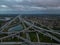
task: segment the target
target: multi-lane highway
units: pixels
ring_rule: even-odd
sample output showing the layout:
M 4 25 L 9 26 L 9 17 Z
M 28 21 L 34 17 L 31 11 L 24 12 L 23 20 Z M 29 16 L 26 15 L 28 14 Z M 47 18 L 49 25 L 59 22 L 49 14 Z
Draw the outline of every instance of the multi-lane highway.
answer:
M 33 24 L 35 23 L 32 21 L 32 23 L 29 22 L 22 18 L 23 17 L 18 16 L 12 20 L 11 21 L 7 23 L 3 26 L 0 28 L 1 30 L 0 31 L 1 33 L 0 34 L 10 34 L 10 35 L 0 38 L 0 40 L 2 40 L 6 38 L 13 37 L 15 36 L 23 40 L 25 41 L 23 42 L 27 42 L 29 44 L 30 42 L 30 45 L 34 45 L 30 40 L 26 39 L 23 38 L 16 34 L 19 34 L 21 32 L 30 32 L 28 30 L 30 29 L 28 28 L 33 28 L 35 30 L 33 31 L 39 32 L 36 34 L 41 33 L 42 33 L 42 34 L 47 36 L 55 40 L 60 43 L 60 39 L 54 36 L 55 35 L 51 35 L 54 34 L 60 35 L 60 33 L 50 29 L 50 30 L 45 29 L 37 26 Z M 8 27 L 9 25 L 10 24 L 16 19 L 19 18 L 19 21 L 21 21 L 23 25 L 23 22 L 27 24 L 28 25 L 30 26 L 26 28 L 17 32 L 3 32 L 4 28 Z M 53 33 L 51 34 L 49 33 Z M 17 23 L 18 23 L 18 22 L 17 21 Z

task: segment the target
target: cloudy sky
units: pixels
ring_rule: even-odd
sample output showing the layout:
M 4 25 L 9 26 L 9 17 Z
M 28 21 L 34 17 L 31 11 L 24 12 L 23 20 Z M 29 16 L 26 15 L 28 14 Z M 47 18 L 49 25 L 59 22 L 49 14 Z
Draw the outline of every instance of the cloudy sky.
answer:
M 46 13 L 50 14 L 51 13 L 56 14 L 60 14 L 60 0 L 0 0 L 0 14 L 1 14 L 5 13 L 3 14 L 8 13 L 29 13 L 27 14 L 31 13 L 36 14 L 34 13 L 38 14 L 37 13 L 41 14 L 42 13 Z

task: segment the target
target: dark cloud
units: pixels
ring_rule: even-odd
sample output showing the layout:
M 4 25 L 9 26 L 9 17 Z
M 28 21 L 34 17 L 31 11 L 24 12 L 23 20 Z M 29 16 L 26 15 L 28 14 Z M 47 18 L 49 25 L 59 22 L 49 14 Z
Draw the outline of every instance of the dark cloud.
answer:
M 18 11 L 16 12 L 23 11 L 32 11 L 30 12 L 34 11 L 38 11 L 41 12 L 42 11 L 46 11 L 50 10 L 50 13 L 53 9 L 54 10 L 53 13 L 56 9 L 58 13 L 58 10 L 60 10 L 60 0 L 0 0 L 0 12 L 3 11 L 4 12 L 5 11 L 9 12 L 8 11 L 12 12 L 13 11 Z

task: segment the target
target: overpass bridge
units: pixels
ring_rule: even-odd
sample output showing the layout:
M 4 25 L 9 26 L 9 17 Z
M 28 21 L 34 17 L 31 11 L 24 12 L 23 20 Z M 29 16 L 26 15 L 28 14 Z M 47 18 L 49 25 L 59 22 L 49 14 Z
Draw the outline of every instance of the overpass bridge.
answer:
M 19 15 L 13 19 L 5 24 L 5 25 L 0 28 L 0 35 L 4 34 L 5 36 L 0 36 L 0 44 L 4 44 L 2 45 L 7 44 L 18 44 L 25 45 L 23 44 L 30 45 L 60 45 L 60 40 L 59 36 L 60 38 L 60 33 L 53 30 L 52 29 L 48 30 L 40 27 L 34 24 L 34 22 L 32 20 L 31 22 L 27 21 Z M 44 42 L 41 42 L 40 38 L 39 40 L 39 33 L 43 34 L 43 35 L 48 37 L 49 38 L 51 39 L 49 40 L 55 40 L 55 41 L 59 43 L 57 44 L 58 43 L 49 42 L 51 43 L 46 42 L 48 43 Z M 11 32 L 13 31 L 9 32 L 9 30 L 15 26 L 17 26 L 18 25 L 22 25 L 23 29 L 22 30 Z M 30 33 L 32 32 L 35 32 L 36 34 L 37 39 L 36 37 L 37 41 L 38 42 L 32 42 L 29 34 Z M 9 38 L 15 39 L 14 38 L 16 37 L 17 39 L 21 39 L 22 41 L 23 42 L 17 41 L 19 42 L 10 42 L 11 40 L 8 42 L 3 40 L 9 40 Z M 26 38 L 25 38 L 20 35 L 22 31 L 24 33 L 26 34 Z M 57 34 L 58 36 L 59 37 L 56 36 Z M 7 35 L 5 35 L 5 34 L 6 34 Z M 55 36 L 55 34 L 56 34 L 56 35 Z M 32 34 L 32 36 L 33 36 L 33 35 Z M 35 38 L 35 37 L 34 36 L 34 38 Z

